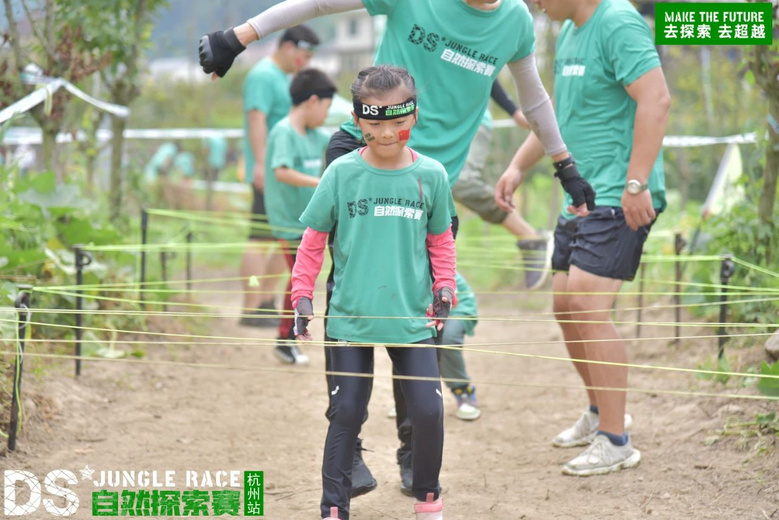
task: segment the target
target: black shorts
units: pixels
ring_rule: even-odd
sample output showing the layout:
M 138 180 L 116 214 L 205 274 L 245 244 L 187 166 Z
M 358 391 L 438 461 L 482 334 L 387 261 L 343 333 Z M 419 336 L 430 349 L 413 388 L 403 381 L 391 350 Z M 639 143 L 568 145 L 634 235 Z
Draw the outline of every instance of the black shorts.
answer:
M 252 184 L 253 201 L 251 211 L 252 214 L 251 219 L 252 226 L 250 230 L 249 238 L 252 240 L 273 240 L 268 224 L 264 199 L 264 193 Z
M 569 271 L 570 264 L 597 276 L 629 281 L 633 280 L 640 264 L 644 243 L 654 222 L 633 232 L 627 225 L 621 207 L 598 207 L 587 216 L 568 219 L 560 216 L 554 234 L 554 251 L 552 259 L 552 268 L 557 271 Z M 661 211 L 655 210 L 658 215 Z

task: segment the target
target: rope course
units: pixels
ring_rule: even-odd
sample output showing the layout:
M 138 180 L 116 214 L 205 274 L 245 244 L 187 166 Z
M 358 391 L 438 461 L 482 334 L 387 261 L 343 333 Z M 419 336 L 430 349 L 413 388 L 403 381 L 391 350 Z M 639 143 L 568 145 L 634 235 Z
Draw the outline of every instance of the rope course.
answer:
M 245 251 L 247 242 L 203 242 L 203 236 L 224 228 L 272 231 L 267 221 L 249 221 L 249 214 L 234 212 L 207 212 L 151 209 L 141 212 L 141 244 L 74 246 L 75 283 L 34 287 L 20 285 L 15 307 L 0 307 L 0 329 L 15 327 L 17 331 L 13 348 L 0 350 L 2 358 L 15 358 L 9 439 L 9 450 L 22 423 L 21 384 L 24 357 L 74 362 L 77 377 L 84 361 L 264 372 L 428 380 L 418 377 L 334 372 L 323 370 L 148 359 L 95 357 L 82 353 L 82 345 L 104 345 L 111 336 L 110 342 L 130 346 L 272 348 L 281 340 L 247 338 L 243 336 L 148 331 L 145 324 L 137 327 L 114 327 L 111 320 L 125 318 L 187 319 L 201 324 L 206 320 L 233 320 L 250 316 L 255 309 L 207 302 L 213 295 L 286 294 L 281 291 L 259 291 L 260 279 L 286 277 L 240 276 L 193 278 L 192 257 Z M 618 295 L 621 301 L 630 297 L 632 302 L 605 309 L 566 312 L 570 319 L 558 320 L 552 310 L 448 318 L 517 324 L 538 323 L 613 323 L 620 327 L 636 326 L 636 336 L 627 340 L 635 344 L 650 342 L 717 341 L 719 359 L 724 355 L 724 345 L 731 337 L 758 340 L 775 334 L 779 325 L 728 321 L 727 310 L 730 306 L 779 302 L 779 274 L 736 257 L 713 255 L 683 255 L 681 235 L 661 231 L 650 236 L 651 240 L 674 238 L 674 254 L 644 254 L 640 274 L 625 291 L 586 293 L 534 291 L 532 297 L 548 299 L 557 295 Z M 458 243 L 458 266 L 498 270 L 509 274 L 526 268 L 538 259 L 518 257 L 513 237 L 484 237 L 472 246 L 467 239 Z M 572 358 L 537 354 L 522 350 L 535 346 L 561 344 L 560 338 L 540 341 L 469 342 L 467 346 L 440 346 L 478 354 L 569 363 Z M 135 280 L 84 284 L 84 274 L 95 268 L 93 258 L 113 254 L 130 254 L 138 257 Z M 724 376 L 763 381 L 779 381 L 779 375 L 644 364 L 572 360 L 577 362 L 625 367 L 668 375 Z M 742 393 L 688 391 L 638 387 L 622 388 L 587 387 L 594 390 L 608 390 L 703 398 L 717 398 L 777 401 L 777 396 Z M 720 283 L 681 280 L 684 264 L 719 266 Z M 730 279 L 735 268 L 747 270 L 772 281 L 761 286 L 730 285 Z M 149 243 L 150 217 L 183 223 L 165 238 L 156 233 L 157 242 Z M 477 384 L 516 387 L 581 390 L 581 385 L 537 384 L 501 381 L 482 381 Z M 34 296 L 56 296 L 75 302 L 73 307 L 34 308 L 30 302 Z M 681 320 L 680 310 L 703 311 L 719 308 L 719 320 Z M 509 290 L 475 291 L 480 298 L 528 298 L 528 291 Z M 168 279 L 167 261 L 185 253 L 184 279 Z M 161 280 L 146 280 L 149 253 L 160 254 Z M 674 279 L 669 280 L 646 274 L 645 268 L 675 265 Z M 45 347 L 74 345 L 74 354 L 28 351 Z M 658 313 L 675 311 L 674 321 L 645 319 L 642 313 Z M 362 319 L 430 320 L 422 316 L 358 316 Z M 604 313 L 635 313 L 635 319 L 603 319 Z M 661 331 L 659 336 L 641 337 L 641 327 L 653 327 Z M 25 279 L 9 270 L 0 268 L 3 279 Z M 272 240 L 251 245 L 261 249 L 278 248 Z M 312 341 L 311 346 L 338 346 L 337 342 Z M 288 318 L 292 315 L 278 310 L 267 317 Z M 31 337 L 34 329 L 57 337 Z M 409 348 L 417 345 L 387 344 L 392 347 Z M 698 300 L 682 302 L 692 292 Z M 674 326 L 675 334 L 661 333 Z M 248 291 L 237 289 L 235 285 L 248 286 Z M 36 266 L 39 261 L 15 268 Z M 617 338 L 602 343 L 624 341 Z M 692 333 L 682 336 L 682 329 Z

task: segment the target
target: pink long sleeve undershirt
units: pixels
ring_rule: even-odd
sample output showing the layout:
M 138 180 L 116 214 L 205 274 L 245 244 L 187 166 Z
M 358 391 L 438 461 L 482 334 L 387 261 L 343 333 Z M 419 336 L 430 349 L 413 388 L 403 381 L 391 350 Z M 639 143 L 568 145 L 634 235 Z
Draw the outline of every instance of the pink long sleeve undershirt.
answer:
M 291 297 L 293 308 L 297 306 L 297 302 L 300 297 L 306 297 L 313 300 L 313 292 L 316 279 L 320 273 L 323 262 L 328 233 L 315 230 L 309 227 L 304 233 L 297 251 L 296 260 L 292 272 L 292 292 Z M 444 287 L 449 287 L 454 292 L 456 286 L 455 279 L 456 256 L 454 240 L 450 226 L 444 233 L 438 235 L 427 234 L 426 241 L 434 278 L 433 293 Z

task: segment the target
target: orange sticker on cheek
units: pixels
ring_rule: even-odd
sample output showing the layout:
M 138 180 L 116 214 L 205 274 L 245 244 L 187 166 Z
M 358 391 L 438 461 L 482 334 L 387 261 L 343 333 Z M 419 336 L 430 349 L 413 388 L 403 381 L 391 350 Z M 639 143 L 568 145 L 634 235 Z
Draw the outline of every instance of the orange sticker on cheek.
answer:
M 400 140 L 402 141 L 406 141 L 410 139 L 410 129 L 403 129 L 405 130 L 400 130 L 398 134 Z

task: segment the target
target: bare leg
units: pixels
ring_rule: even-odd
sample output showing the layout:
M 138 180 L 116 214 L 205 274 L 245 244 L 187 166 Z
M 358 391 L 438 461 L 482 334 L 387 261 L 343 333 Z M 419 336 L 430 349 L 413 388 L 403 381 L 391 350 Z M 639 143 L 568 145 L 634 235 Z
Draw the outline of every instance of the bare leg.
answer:
M 576 315 L 570 314 L 570 295 L 565 294 L 568 290 L 569 277 L 567 273 L 561 272 L 555 274 L 553 278 L 554 308 L 555 315 L 564 337 L 569 355 L 572 360 L 586 359 L 585 348 L 580 336 L 577 324 L 568 322 L 577 319 Z M 589 371 L 590 364 L 573 361 L 574 365 L 586 387 L 592 386 Z M 596 397 L 594 391 L 588 388 L 587 392 L 590 406 L 597 406 Z
M 287 269 L 283 254 L 278 253 L 274 243 L 270 241 L 250 240 L 241 260 L 240 275 L 243 279 L 244 299 L 243 308 L 247 311 L 256 309 L 262 301 L 271 300 L 279 281 L 280 275 L 284 273 Z M 259 276 L 259 287 L 251 287 L 248 279 L 252 276 Z
M 520 239 L 530 239 L 538 237 L 538 232 L 515 211 L 510 212 L 501 224 L 503 227 Z
M 587 294 L 572 294 L 568 296 L 568 309 L 575 320 L 579 338 L 584 340 L 584 360 L 627 364 L 627 348 L 611 320 L 610 311 L 623 281 L 590 274 L 574 266 L 570 266 L 567 287 L 570 292 Z M 619 435 L 624 434 L 624 419 L 626 403 L 626 391 L 594 390 L 590 391 L 599 410 L 600 430 Z M 594 364 L 588 364 L 589 386 L 627 389 L 628 370 L 626 366 L 617 366 Z M 599 292 L 609 294 L 589 294 Z

